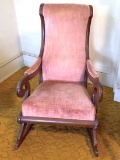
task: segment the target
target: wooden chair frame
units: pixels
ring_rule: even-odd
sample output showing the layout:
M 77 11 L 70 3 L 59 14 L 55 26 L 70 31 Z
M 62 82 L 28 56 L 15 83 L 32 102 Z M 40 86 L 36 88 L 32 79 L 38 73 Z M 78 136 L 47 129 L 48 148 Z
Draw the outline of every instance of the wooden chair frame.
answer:
M 18 135 L 17 141 L 15 147 L 15 149 L 18 149 L 21 144 L 30 130 L 33 124 L 39 123 L 43 123 L 61 125 L 65 125 L 82 127 L 86 127 L 89 134 L 93 149 L 95 156 L 98 156 L 97 141 L 96 134 L 96 130 L 98 125 L 98 121 L 97 116 L 94 121 L 79 120 L 65 119 L 49 118 L 33 117 L 23 116 L 21 111 L 18 117 L 18 123 L 20 123 L 20 129 Z M 41 45 L 40 54 L 37 60 L 33 66 L 29 68 L 27 72 L 26 71 L 23 77 L 22 77 L 18 83 L 17 88 L 17 96 L 19 97 L 23 97 L 23 102 L 30 94 L 30 85 L 29 80 L 30 80 L 36 76 L 38 74 L 40 74 L 40 83 L 42 83 L 42 61 L 41 61 L 43 54 L 44 50 L 45 36 L 45 25 L 43 13 L 43 8 L 44 4 L 42 4 L 41 3 L 39 12 L 41 21 Z M 86 66 L 85 79 L 84 84 L 87 89 L 87 78 L 89 78 L 93 84 L 93 90 L 91 99 L 97 110 L 97 102 L 102 100 L 102 88 L 98 78 L 93 78 L 88 71 Z M 86 38 L 86 51 L 87 57 L 86 55 L 86 60 L 89 59 L 89 37 L 91 21 L 93 14 L 93 7 L 90 5 L 91 16 L 89 18 L 87 27 Z

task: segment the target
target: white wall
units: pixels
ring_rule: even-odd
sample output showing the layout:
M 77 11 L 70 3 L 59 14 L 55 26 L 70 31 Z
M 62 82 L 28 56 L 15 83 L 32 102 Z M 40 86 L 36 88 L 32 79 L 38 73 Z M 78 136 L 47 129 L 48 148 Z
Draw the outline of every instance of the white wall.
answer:
M 21 44 L 22 50 L 23 51 L 27 52 L 35 56 L 39 54 L 40 46 L 40 42 L 41 38 L 40 33 L 40 23 L 39 10 L 39 6 L 41 2 L 40 0 L 19 0 L 14 0 L 16 9 L 16 13 L 17 19 L 19 30 Z
M 23 66 L 23 64 L 22 60 L 20 56 L 21 49 L 19 35 L 18 29 L 16 16 L 15 11 L 14 1 L 12 0 L 0 0 L 0 82 L 2 81 L 13 73 L 22 66 Z
M 77 3 L 92 4 L 94 9 L 94 14 L 92 22 L 90 38 L 90 56 L 96 69 L 99 73 L 101 81 L 104 85 L 110 86 L 112 87 L 114 83 L 114 78 L 115 78 L 114 74 L 116 69 L 115 65 L 116 63 L 116 58 L 117 52 L 114 51 L 117 50 L 118 46 L 116 42 L 118 41 L 118 35 L 116 34 L 117 30 L 118 29 L 116 29 L 119 12 L 120 4 L 119 0 L 97 0 L 93 1 L 89 0 L 56 0 L 50 0 L 52 1 L 47 0 L 43 0 L 42 3 Z M 40 43 L 40 36 L 41 38 L 40 31 L 39 9 L 39 6 L 41 2 L 41 0 L 25 0 L 17 1 L 19 0 L 14 0 L 15 2 L 17 19 L 19 28 L 19 32 L 20 36 L 22 51 L 28 52 L 28 53 L 34 55 L 32 56 L 37 56 L 39 55 Z
M 118 57 L 116 57 L 120 55 L 118 52 L 119 44 L 118 46 L 119 38 L 119 34 L 120 36 L 118 29 L 119 19 L 120 1 L 118 0 L 113 1 L 115 0 L 110 1 L 106 0 L 99 0 L 99 2 L 97 6 L 94 6 L 94 10 L 95 12 L 91 29 L 91 39 L 90 44 L 91 58 L 97 71 L 99 71 L 99 74 L 101 78 L 101 82 L 105 85 L 113 87 L 114 83 L 116 79 L 116 74 L 115 74 L 117 70 L 116 64 L 118 63 Z
M 38 0 L 23 0 L 17 1 L 19 0 L 14 0 L 15 2 L 16 11 L 17 19 L 19 30 L 20 37 L 22 50 L 23 51 L 30 53 L 33 55 L 38 56 L 40 48 L 41 33 L 40 22 L 39 11 L 39 7 L 41 3 L 68 3 L 68 1 L 66 0 L 50 0 L 52 1 L 46 0 L 42 0 L 44 1 Z M 80 2 L 79 0 L 73 1 L 74 0 L 69 0 L 69 3 L 80 3 Z M 90 0 L 88 1 L 89 0 L 84 1 L 86 0 L 82 1 L 81 2 L 82 3 L 89 3 Z
M 0 0 L 0 63 L 2 63 L 8 59 L 14 56 L 20 52 L 21 52 L 21 49 L 20 45 L 18 29 L 17 24 L 16 18 L 14 5 L 14 1 L 12 0 Z

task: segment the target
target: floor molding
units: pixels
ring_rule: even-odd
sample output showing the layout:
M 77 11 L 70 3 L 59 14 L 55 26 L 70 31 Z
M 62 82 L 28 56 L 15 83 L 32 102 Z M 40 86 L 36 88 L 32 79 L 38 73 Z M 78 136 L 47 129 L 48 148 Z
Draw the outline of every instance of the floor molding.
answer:
M 114 101 L 119 102 L 120 102 L 120 85 L 119 81 L 117 82 L 116 83 L 115 81 L 113 90 L 114 92 Z
M 116 88 L 115 90 L 114 88 L 114 101 L 119 102 L 120 102 L 120 88 Z
M 17 71 L 24 66 L 22 53 L 19 53 L 17 54 L 4 62 L 0 63 L 0 83 L 9 77 Z

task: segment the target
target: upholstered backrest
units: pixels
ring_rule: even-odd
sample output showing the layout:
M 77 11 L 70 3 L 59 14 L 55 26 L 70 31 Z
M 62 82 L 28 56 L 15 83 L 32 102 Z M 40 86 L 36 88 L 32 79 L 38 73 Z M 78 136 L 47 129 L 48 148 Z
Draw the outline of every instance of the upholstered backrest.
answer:
M 86 62 L 86 49 L 85 51 L 86 43 L 86 34 L 88 22 L 88 20 L 90 16 L 90 10 L 89 6 L 85 5 L 67 4 L 45 4 L 42 11 L 43 13 L 45 25 L 45 43 L 43 57 L 42 62 L 43 80 L 58 80 L 75 82 L 79 82 L 84 81 L 84 77 Z

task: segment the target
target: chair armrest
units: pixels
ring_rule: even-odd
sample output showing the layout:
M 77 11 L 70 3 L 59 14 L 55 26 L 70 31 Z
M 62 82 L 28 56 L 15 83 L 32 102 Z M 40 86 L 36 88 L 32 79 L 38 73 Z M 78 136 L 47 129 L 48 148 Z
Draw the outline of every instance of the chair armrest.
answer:
M 102 101 L 103 95 L 103 90 L 101 85 L 99 81 L 99 76 L 97 72 L 95 70 L 91 61 L 89 60 L 87 60 L 87 73 L 88 77 L 93 84 L 92 99 L 94 99 L 95 103 Z
M 97 72 L 96 72 L 92 63 L 91 60 L 87 60 L 87 73 L 90 80 L 93 84 L 98 82 L 99 80 L 99 76 Z
M 40 72 L 41 62 L 41 57 L 38 57 L 36 61 L 28 70 L 24 72 L 24 76 L 20 79 L 17 85 L 17 87 L 16 92 L 18 97 L 23 97 L 23 102 L 30 94 L 30 85 L 29 80 L 33 78 L 37 75 L 38 72 Z
M 17 96 L 21 98 L 24 97 L 23 100 L 24 101 L 30 94 L 30 84 L 28 78 L 27 74 L 26 76 L 25 74 L 19 81 L 17 85 L 16 92 Z
M 24 75 L 27 75 L 29 80 L 33 78 L 37 75 L 38 72 L 40 72 L 41 62 L 41 57 L 38 57 L 36 61 L 28 70 L 24 72 Z

